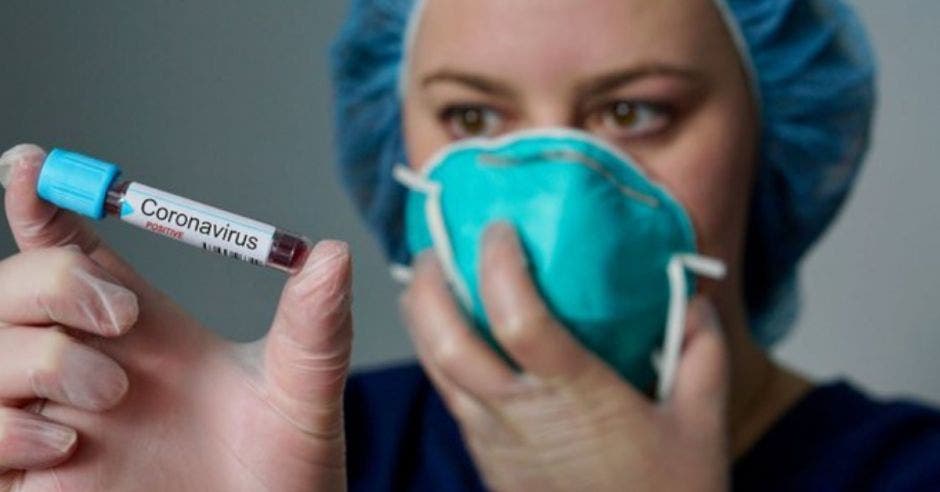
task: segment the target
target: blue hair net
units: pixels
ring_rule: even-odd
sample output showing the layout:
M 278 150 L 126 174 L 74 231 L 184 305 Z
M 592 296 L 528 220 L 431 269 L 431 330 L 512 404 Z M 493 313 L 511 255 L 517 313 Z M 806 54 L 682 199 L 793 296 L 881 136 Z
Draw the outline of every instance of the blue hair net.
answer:
M 760 111 L 762 132 L 759 150 L 759 164 L 752 201 L 745 262 L 745 295 L 754 337 L 766 347 L 780 339 L 793 324 L 797 311 L 796 266 L 802 257 L 832 221 L 847 196 L 867 149 L 875 98 L 875 70 L 873 57 L 865 32 L 854 12 L 840 0 L 715 0 L 738 47 Z M 406 162 L 398 86 L 414 0 L 352 0 L 348 16 L 331 50 L 339 169 L 344 183 L 391 261 L 406 264 L 410 261 L 403 237 L 404 189 L 391 177 L 394 164 Z

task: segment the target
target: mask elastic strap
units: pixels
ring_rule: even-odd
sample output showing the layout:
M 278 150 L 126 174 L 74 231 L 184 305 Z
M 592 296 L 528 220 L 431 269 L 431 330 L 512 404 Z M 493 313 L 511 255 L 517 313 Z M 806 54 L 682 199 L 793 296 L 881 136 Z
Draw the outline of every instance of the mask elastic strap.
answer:
M 691 254 L 679 254 L 672 257 L 667 267 L 667 275 L 669 283 L 670 293 L 665 336 L 662 354 L 658 362 L 659 375 L 657 393 L 658 400 L 664 400 L 670 395 L 674 384 L 685 327 L 687 306 L 687 292 L 686 269 L 698 275 L 714 279 L 721 279 L 726 275 L 726 268 L 724 263 L 717 259 Z
M 442 210 L 440 196 L 442 192 L 441 184 L 432 180 L 404 165 L 399 164 L 394 167 L 392 176 L 403 185 L 415 191 L 426 195 L 425 204 L 425 213 L 428 227 L 432 240 L 434 250 L 438 257 L 445 275 L 449 280 L 457 295 L 466 307 L 472 305 L 469 290 L 458 273 L 451 241 L 448 235 Z M 393 276 L 397 273 L 401 277 L 405 277 L 404 271 L 393 272 Z

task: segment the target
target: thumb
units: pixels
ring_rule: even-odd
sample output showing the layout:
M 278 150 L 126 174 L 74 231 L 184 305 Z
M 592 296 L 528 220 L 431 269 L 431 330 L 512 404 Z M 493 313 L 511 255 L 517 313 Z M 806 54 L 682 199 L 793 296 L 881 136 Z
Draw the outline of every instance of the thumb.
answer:
M 41 199 L 36 190 L 39 173 L 47 155 L 38 145 L 22 144 L 13 147 L 0 155 L 0 181 L 6 189 L 4 202 L 8 221 L 14 239 L 22 251 L 48 247 L 75 245 L 123 283 L 135 290 L 146 285 L 120 257 L 104 244 L 88 222 L 74 213 L 61 209 Z
M 723 433 L 725 428 L 727 401 L 729 389 L 729 366 L 727 351 L 718 318 L 714 308 L 708 300 L 701 296 L 693 300 L 689 307 L 687 322 L 688 334 L 684 351 L 677 372 L 676 386 L 670 403 L 683 426 L 697 432 L 701 431 L 710 435 L 715 431 Z
M 283 291 L 265 348 L 265 376 L 270 394 L 278 408 L 299 428 L 316 436 L 342 432 L 342 395 L 350 360 L 352 335 L 351 300 L 351 261 L 347 244 L 336 241 L 322 241 L 314 247 L 301 271 L 289 279 Z

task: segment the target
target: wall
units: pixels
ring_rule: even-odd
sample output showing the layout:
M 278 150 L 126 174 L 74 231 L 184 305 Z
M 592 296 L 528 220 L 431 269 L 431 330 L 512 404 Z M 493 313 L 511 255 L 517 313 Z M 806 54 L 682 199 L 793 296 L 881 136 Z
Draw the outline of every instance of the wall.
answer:
M 340 191 L 333 165 L 325 49 L 345 9 L 341 1 L 228 2 L 223 0 L 131 2 L 104 0 L 93 3 L 42 0 L 4 0 L 0 8 L 0 148 L 24 141 L 84 151 L 122 164 L 128 177 L 305 233 L 314 238 L 337 237 L 351 241 L 356 260 L 356 336 L 354 361 L 359 367 L 411 356 L 410 345 L 397 319 L 396 286 L 389 280 L 380 253 Z M 821 379 L 846 375 L 884 394 L 915 394 L 940 402 L 936 348 L 940 346 L 940 308 L 936 307 L 940 245 L 939 195 L 940 169 L 933 161 L 940 152 L 940 118 L 933 95 L 940 82 L 934 21 L 940 14 L 940 3 L 929 0 L 898 1 L 860 0 L 856 2 L 872 30 L 883 70 L 883 91 L 874 147 L 861 183 L 840 221 L 804 265 L 805 311 L 799 328 L 779 349 L 779 358 Z M 266 331 L 284 277 L 278 273 L 223 260 L 117 223 L 101 223 L 102 234 L 154 282 L 213 328 L 240 341 L 259 337 Z M 7 229 L 0 230 L 0 256 L 16 251 Z

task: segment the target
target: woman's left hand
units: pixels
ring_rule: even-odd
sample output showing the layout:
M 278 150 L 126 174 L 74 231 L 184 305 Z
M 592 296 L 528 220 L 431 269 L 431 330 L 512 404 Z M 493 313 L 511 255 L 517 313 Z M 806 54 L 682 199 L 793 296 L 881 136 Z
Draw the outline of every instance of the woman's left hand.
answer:
M 725 347 L 713 308 L 703 297 L 696 298 L 690 306 L 685 343 L 673 392 L 665 401 L 653 402 L 631 386 L 595 355 L 587 350 L 551 315 L 532 282 L 516 233 L 508 225 L 495 225 L 486 234 L 480 289 L 495 337 L 522 370 L 516 373 L 467 324 L 449 291 L 437 260 L 429 253 L 418 259 L 414 281 L 402 299 L 403 310 L 422 364 L 458 422 L 466 442 L 487 485 L 495 490 L 727 490 L 729 466 L 726 408 L 728 375 Z

